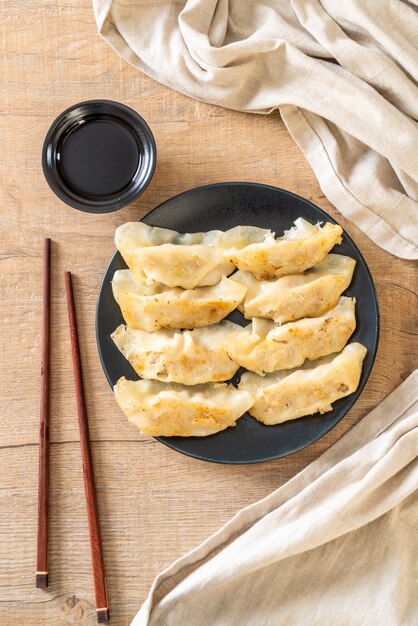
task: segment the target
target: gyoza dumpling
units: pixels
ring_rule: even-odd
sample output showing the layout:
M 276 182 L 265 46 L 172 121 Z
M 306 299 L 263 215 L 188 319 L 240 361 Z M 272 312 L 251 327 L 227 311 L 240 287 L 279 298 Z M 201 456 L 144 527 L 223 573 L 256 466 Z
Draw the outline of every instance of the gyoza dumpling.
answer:
M 235 269 L 233 264 L 224 258 L 222 251 L 211 245 L 216 237 L 220 235 L 223 231 L 210 231 L 206 233 L 190 233 L 182 234 L 168 229 L 149 226 L 142 222 L 129 222 L 118 227 L 115 234 L 115 240 L 116 246 L 134 275 L 135 279 L 160 282 L 170 287 L 181 287 L 185 289 L 192 289 L 198 286 L 214 285 L 220 281 L 223 275 L 228 275 Z
M 301 273 L 324 259 L 327 254 L 337 243 L 341 243 L 342 237 L 342 229 L 339 225 L 327 223 L 322 227 L 318 224 L 314 225 L 302 218 L 298 218 L 291 229 L 285 232 L 282 237 L 275 239 L 274 233 L 269 233 L 259 242 L 244 246 L 233 247 L 225 253 L 225 257 L 241 270 L 251 271 L 259 280 Z
M 367 351 L 365 347 L 358 343 L 353 343 L 346 346 L 340 354 L 324 357 L 313 365 L 292 371 L 284 370 L 263 376 L 250 372 L 243 374 L 239 386 L 240 390 L 250 391 L 254 398 L 254 405 L 247 411 L 259 421 L 267 425 L 279 424 L 283 422 L 319 412 L 324 413 L 332 409 L 332 403 L 338 399 L 347 396 L 356 391 L 359 383 L 363 361 Z
M 112 282 L 113 294 L 121 309 L 124 318 L 128 326 L 142 330 L 153 331 L 163 328 L 171 328 L 175 329 L 184 328 L 189 329 L 217 323 L 235 309 L 245 296 L 246 288 L 236 282 L 225 277 L 216 285 L 209 287 L 202 287 L 191 290 L 184 290 L 180 288 L 170 288 L 160 283 L 148 284 L 144 281 L 134 280 L 131 270 L 117 270 L 114 275 Z
M 114 387 L 115 399 L 127 418 L 144 434 L 152 436 L 207 436 L 235 425 L 237 419 L 244 414 L 254 401 L 249 392 L 237 390 L 234 386 L 223 383 L 211 383 L 189 387 L 177 384 L 146 380 L 132 381 L 121 378 Z
M 238 327 L 226 340 L 226 348 L 230 357 L 241 366 L 262 375 L 267 372 L 300 367 L 306 359 L 312 361 L 318 358 L 332 353 L 341 351 L 356 327 L 354 298 L 341 297 L 336 306 L 320 317 L 306 318 L 278 326 L 271 320 L 256 318 L 245 328 Z
M 239 366 L 228 356 L 225 345 L 229 337 L 241 327 L 229 321 L 224 321 L 217 324 L 189 331 L 161 330 L 150 333 L 120 325 L 112 335 L 113 341 L 141 378 L 150 379 L 156 379 L 167 382 L 173 382 L 191 385 L 228 380 L 235 374 Z
M 258 281 L 251 273 L 239 271 L 232 276 L 231 280 L 239 282 L 247 288 L 247 293 L 243 304 L 238 307 L 247 319 L 257 317 L 273 319 L 277 324 L 306 317 L 315 317 L 321 315 L 336 305 L 340 294 L 350 285 L 356 261 L 349 257 L 330 253 L 321 263 L 307 270 L 304 274 L 287 276 L 275 280 L 263 281 Z

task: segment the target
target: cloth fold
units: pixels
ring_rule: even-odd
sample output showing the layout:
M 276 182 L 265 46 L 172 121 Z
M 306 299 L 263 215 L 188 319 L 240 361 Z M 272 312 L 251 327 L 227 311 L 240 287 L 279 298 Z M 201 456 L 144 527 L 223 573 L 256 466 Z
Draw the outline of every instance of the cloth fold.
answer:
M 320 0 L 173 0 L 169 1 L 93 0 L 99 33 L 129 62 L 145 73 L 171 88 L 197 99 L 232 109 L 264 113 L 279 108 L 283 121 L 315 172 L 322 190 L 333 204 L 384 249 L 402 258 L 418 259 L 418 96 L 418 16 L 412 2 L 401 0 Z
M 295 626 L 331 624 L 349 626 L 366 625 L 411 626 L 418 623 L 418 598 L 416 592 L 418 581 L 418 446 L 418 369 L 410 377 L 367 416 L 319 458 L 286 484 L 262 500 L 244 509 L 209 539 L 174 563 L 156 578 L 147 599 L 131 626 L 227 626 L 239 625 L 276 626 L 280 624 Z

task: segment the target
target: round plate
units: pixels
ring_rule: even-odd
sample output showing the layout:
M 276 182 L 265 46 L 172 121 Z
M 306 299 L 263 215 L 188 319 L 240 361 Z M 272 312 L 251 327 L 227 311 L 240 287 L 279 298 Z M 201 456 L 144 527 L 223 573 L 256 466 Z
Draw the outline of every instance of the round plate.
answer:
M 333 410 L 321 415 L 309 416 L 273 426 L 265 426 L 247 414 L 239 419 L 236 426 L 207 437 L 158 437 L 159 441 L 180 452 L 199 459 L 213 462 L 234 464 L 255 463 L 279 458 L 306 447 L 327 433 L 346 415 L 358 398 L 369 376 L 376 354 L 379 332 L 379 313 L 376 293 L 372 278 L 364 259 L 356 245 L 345 232 L 342 244 L 336 247 L 335 252 L 354 258 L 357 262 L 352 282 L 345 295 L 357 297 L 356 313 L 357 327 L 350 340 L 362 343 L 367 349 L 359 386 L 356 392 L 333 403 Z M 312 203 L 290 192 L 270 186 L 252 183 L 223 183 L 196 188 L 171 198 L 150 212 L 143 220 L 146 224 L 187 232 L 207 231 L 215 229 L 226 230 L 237 225 L 252 225 L 273 230 L 280 236 L 299 217 L 303 217 L 312 223 L 329 221 L 335 223 L 334 219 Z M 102 364 L 109 383 L 113 386 L 121 376 L 135 380 L 139 378 L 113 343 L 110 335 L 123 320 L 119 307 L 112 295 L 111 280 L 115 271 L 127 267 L 118 251 L 111 260 L 104 277 L 98 300 L 96 322 L 97 343 Z M 237 310 L 227 318 L 244 325 L 249 324 Z M 239 373 L 232 381 L 239 379 Z

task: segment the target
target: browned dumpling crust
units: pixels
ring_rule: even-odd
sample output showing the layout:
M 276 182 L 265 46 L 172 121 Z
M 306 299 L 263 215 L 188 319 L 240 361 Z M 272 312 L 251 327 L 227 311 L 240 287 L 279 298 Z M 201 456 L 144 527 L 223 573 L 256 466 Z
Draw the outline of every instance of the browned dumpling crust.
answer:
M 240 391 L 233 386 L 222 383 L 210 383 L 190 387 L 173 383 L 145 380 L 131 381 L 121 378 L 114 387 L 115 399 L 130 422 L 134 424 L 144 434 L 152 436 L 205 436 L 210 435 L 235 425 L 237 419 L 243 415 L 253 402 L 252 395 L 246 391 Z
M 229 356 L 241 366 L 251 371 L 261 374 L 283 369 L 289 369 L 300 367 L 306 359 L 312 361 L 323 356 L 341 351 L 356 328 L 355 307 L 355 298 L 340 297 L 336 306 L 321 316 L 312 318 L 305 318 L 297 321 L 279 325 L 268 319 L 253 318 L 252 323 L 244 328 L 240 327 L 227 338 L 226 348 Z
M 191 290 L 184 290 L 178 287 L 170 288 L 160 283 L 148 284 L 144 281 L 134 280 L 132 273 L 128 270 L 117 270 L 114 275 L 112 283 L 113 294 L 121 309 L 124 318 L 129 327 L 152 332 L 161 328 L 178 329 L 191 329 L 217 323 L 233 311 L 244 298 L 246 291 L 245 287 L 225 277 L 216 285 L 208 287 L 201 287 Z
M 329 254 L 322 262 L 306 271 L 302 274 L 287 276 L 273 280 L 259 281 L 251 273 L 239 271 L 231 276 L 231 280 L 235 281 L 247 288 L 245 300 L 238 308 L 244 315 L 247 320 L 255 317 L 273 319 L 277 324 L 300 319 L 307 317 L 314 317 L 322 315 L 336 305 L 341 294 L 350 285 L 355 266 L 355 260 L 346 256 L 334 254 Z
M 362 368 L 362 364 L 367 351 L 365 347 L 359 343 L 353 343 L 346 346 L 340 354 L 324 357 L 309 366 L 296 370 L 284 370 L 263 376 L 250 372 L 243 374 L 238 389 L 250 392 L 254 398 L 254 403 L 248 412 L 259 421 L 267 425 L 279 424 L 286 421 L 317 413 L 324 413 L 332 409 L 332 403 L 356 391 L 359 384 Z
M 261 280 L 295 274 L 299 274 L 322 261 L 334 246 L 342 242 L 342 228 L 338 225 L 327 222 L 323 227 L 319 224 L 314 225 L 300 217 L 295 221 L 295 225 L 280 238 L 275 238 L 273 233 L 268 234 L 262 242 L 248 244 L 240 249 L 233 248 L 225 254 L 226 258 L 241 270 L 253 273 L 257 279 Z
M 112 335 L 112 339 L 122 353 L 132 366 L 138 375 L 144 378 L 191 385 L 228 380 L 233 377 L 240 366 L 228 356 L 226 348 L 227 342 L 232 335 L 242 328 L 228 320 L 216 324 L 188 331 L 161 330 L 150 333 L 145 331 L 130 328 L 125 325 L 120 325 Z

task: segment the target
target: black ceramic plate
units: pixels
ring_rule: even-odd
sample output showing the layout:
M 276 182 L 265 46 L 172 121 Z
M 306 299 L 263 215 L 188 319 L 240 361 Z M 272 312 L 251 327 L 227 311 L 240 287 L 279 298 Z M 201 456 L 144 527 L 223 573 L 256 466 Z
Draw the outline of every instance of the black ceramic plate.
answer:
M 360 251 L 348 235 L 344 232 L 343 243 L 335 248 L 336 253 L 348 255 L 357 261 L 354 277 L 346 295 L 357 297 L 357 327 L 350 341 L 358 341 L 368 349 L 364 364 L 359 388 L 355 393 L 334 403 L 333 410 L 322 415 L 309 416 L 274 426 L 265 426 L 246 414 L 239 419 L 236 426 L 207 437 L 173 438 L 159 437 L 159 441 L 180 452 L 202 460 L 230 464 L 253 463 L 275 459 L 287 455 L 303 448 L 322 437 L 340 421 L 356 402 L 370 374 L 377 348 L 379 332 L 379 314 L 376 293 L 372 278 Z M 275 187 L 252 183 L 223 183 L 193 189 L 170 199 L 149 213 L 143 220 L 147 224 L 174 229 L 181 232 L 193 232 L 217 229 L 225 230 L 240 224 L 272 229 L 280 236 L 284 230 L 290 228 L 295 219 L 302 216 L 312 223 L 329 221 L 336 222 L 321 209 L 299 196 Z M 123 320 L 120 310 L 112 295 L 111 280 L 115 271 L 126 266 L 120 254 L 116 253 L 111 260 L 103 280 L 98 301 L 96 323 L 97 342 L 103 368 L 110 384 L 114 385 L 121 376 L 135 380 L 138 376 L 112 342 L 110 335 Z M 243 325 L 248 324 L 240 313 L 236 312 L 227 317 Z

